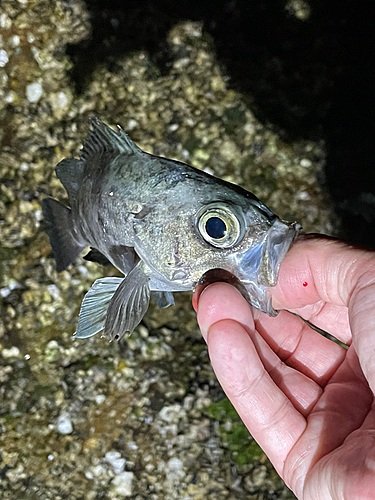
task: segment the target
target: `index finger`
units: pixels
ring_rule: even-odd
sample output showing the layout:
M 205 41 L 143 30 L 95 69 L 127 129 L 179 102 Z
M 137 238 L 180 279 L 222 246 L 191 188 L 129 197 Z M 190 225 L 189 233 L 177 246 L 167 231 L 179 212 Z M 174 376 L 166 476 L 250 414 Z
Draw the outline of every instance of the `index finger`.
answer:
M 374 394 L 375 391 L 375 252 L 359 249 L 332 239 L 316 238 L 302 238 L 294 244 L 286 256 L 280 270 L 279 281 L 273 292 L 273 307 L 280 309 L 296 309 L 305 307 L 322 301 L 333 306 L 340 306 L 348 308 L 348 319 L 351 327 L 353 344 L 359 358 L 362 369 Z
M 375 278 L 375 253 L 348 245 L 338 240 L 314 235 L 306 235 L 298 238 L 287 253 L 281 266 L 277 286 L 271 290 L 273 308 L 278 309 L 287 309 L 292 310 L 302 308 L 322 301 L 337 306 L 343 306 L 348 307 L 350 298 L 364 273 L 372 272 Z

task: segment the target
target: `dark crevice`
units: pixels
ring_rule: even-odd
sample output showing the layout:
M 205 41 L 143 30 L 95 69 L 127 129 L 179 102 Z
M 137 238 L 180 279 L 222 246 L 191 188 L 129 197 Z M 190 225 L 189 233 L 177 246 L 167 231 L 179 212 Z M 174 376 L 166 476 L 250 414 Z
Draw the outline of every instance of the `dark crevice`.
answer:
M 185 20 L 202 21 L 205 31 L 212 35 L 219 60 L 226 68 L 232 87 L 249 97 L 253 111 L 264 124 L 277 130 L 286 141 L 305 139 L 324 140 L 327 148 L 326 186 L 342 224 L 341 237 L 353 243 L 375 248 L 375 145 L 374 80 L 373 76 L 374 56 L 373 18 L 370 1 L 343 0 L 339 3 L 325 0 L 309 0 L 311 15 L 305 22 L 298 19 L 285 8 L 286 2 L 279 0 L 224 0 L 210 1 L 134 0 L 86 1 L 91 16 L 92 37 L 67 49 L 74 63 L 72 74 L 78 92 L 82 92 L 98 64 L 106 63 L 115 71 L 117 58 L 133 51 L 146 50 L 162 75 L 169 70 L 171 57 L 166 40 L 167 33 L 177 23 Z

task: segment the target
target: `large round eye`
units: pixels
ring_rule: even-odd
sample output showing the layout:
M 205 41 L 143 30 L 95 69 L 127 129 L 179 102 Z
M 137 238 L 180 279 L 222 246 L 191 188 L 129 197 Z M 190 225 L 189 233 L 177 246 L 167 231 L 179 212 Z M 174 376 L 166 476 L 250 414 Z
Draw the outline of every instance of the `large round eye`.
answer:
M 228 248 L 233 246 L 239 241 L 241 234 L 240 222 L 229 205 L 217 202 L 204 207 L 197 213 L 197 226 L 200 233 L 205 240 L 212 245 L 219 248 Z

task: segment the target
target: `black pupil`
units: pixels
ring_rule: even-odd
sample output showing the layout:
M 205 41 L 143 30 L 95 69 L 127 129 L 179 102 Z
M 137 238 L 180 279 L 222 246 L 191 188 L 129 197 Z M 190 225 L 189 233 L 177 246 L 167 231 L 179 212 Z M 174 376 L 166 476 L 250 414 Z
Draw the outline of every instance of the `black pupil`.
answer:
M 216 239 L 220 239 L 224 237 L 226 232 L 226 226 L 222 219 L 218 217 L 212 217 L 207 220 L 205 227 L 207 233 L 211 238 Z

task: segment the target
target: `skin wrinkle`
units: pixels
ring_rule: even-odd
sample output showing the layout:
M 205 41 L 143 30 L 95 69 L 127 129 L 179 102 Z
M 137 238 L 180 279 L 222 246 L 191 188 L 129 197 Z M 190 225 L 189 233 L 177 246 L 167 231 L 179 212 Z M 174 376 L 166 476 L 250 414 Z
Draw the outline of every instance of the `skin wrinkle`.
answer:
M 349 304 L 351 297 L 359 283 L 362 279 L 363 275 L 368 273 L 368 261 L 374 261 L 372 254 L 367 256 L 362 256 L 361 261 L 357 257 L 353 258 L 349 264 L 344 259 L 340 260 L 337 276 L 336 288 L 337 294 L 343 305 L 347 307 Z M 330 276 L 328 276 L 326 280 L 330 280 Z M 346 286 L 341 286 L 344 282 Z M 328 281 L 326 282 L 330 283 L 333 281 Z M 335 269 L 335 266 L 331 267 Z M 330 300 L 331 303 L 334 300 Z M 353 249 L 352 251 L 357 251 Z
M 306 478 L 309 472 L 312 468 L 311 463 L 319 443 L 319 436 L 320 428 L 316 431 L 311 440 L 310 436 L 306 437 L 307 431 L 311 436 L 311 423 L 309 423 L 299 441 L 291 449 L 285 461 L 284 477 L 294 492 L 299 496 L 298 491 L 302 491 L 304 484 L 298 485 L 296 481 L 301 478 Z
M 302 308 L 292 309 L 292 307 L 289 311 L 299 316 L 305 320 L 309 321 L 309 323 L 321 329 L 334 336 L 339 340 L 348 345 L 351 341 L 351 332 L 349 326 L 348 311 L 346 307 L 333 304 L 328 304 L 319 315 L 315 313 L 316 304 L 311 304 Z M 314 320 L 310 317 L 313 313 L 316 316 Z
M 290 407 L 291 403 L 287 398 L 283 398 L 281 401 L 279 406 L 275 410 L 273 418 L 268 418 L 267 424 L 263 425 L 262 424 L 262 429 L 265 430 L 269 430 L 274 428 L 278 428 L 280 424 L 288 414 L 289 412 Z
M 232 391 L 233 396 L 237 399 L 239 403 L 246 397 L 250 394 L 256 392 L 256 390 L 257 386 L 261 385 L 265 376 L 265 372 L 260 372 L 254 379 L 250 381 L 248 378 L 249 383 L 241 388 L 239 391 L 236 386 L 232 386 Z
M 338 278 L 337 287 L 338 293 L 344 305 L 347 306 L 350 300 L 351 295 L 355 287 L 353 284 L 353 280 L 358 283 L 358 278 L 356 275 L 358 271 L 359 266 L 358 262 L 358 258 L 354 258 L 348 268 L 343 269 L 343 273 L 342 277 L 339 273 Z M 348 281 L 350 278 L 351 285 L 349 288 L 340 286 L 342 283 Z M 344 267 L 344 263 L 342 260 L 341 266 Z M 346 292 L 344 298 L 343 294 L 344 290 Z
M 326 278 L 326 283 L 332 287 L 334 291 L 332 295 L 337 295 L 342 304 L 347 305 L 347 298 L 342 296 L 347 294 L 345 288 L 341 286 L 348 274 L 347 263 L 343 261 L 340 261 L 337 268 L 334 266 L 327 266 L 326 268 L 328 276 Z M 328 303 L 335 301 L 331 299 L 331 295 L 332 294 L 328 293 L 327 300 Z M 354 266 L 356 259 L 353 260 L 349 267 Z M 330 276 L 330 268 L 335 276 Z M 332 284 L 335 283 L 335 285 Z
M 253 339 L 255 347 L 262 361 L 265 368 L 274 382 L 286 396 L 292 399 L 292 404 L 305 415 L 308 408 L 311 408 L 319 394 L 323 391 L 320 386 L 310 378 L 304 374 L 297 371 L 283 362 L 268 345 L 259 332 L 256 331 Z
M 365 377 L 361 368 L 360 362 L 354 351 L 353 347 L 350 347 L 347 355 L 345 359 L 348 368 L 346 369 L 350 370 L 352 379 L 356 379 L 359 384 L 364 388 L 369 389 L 368 382 Z
M 284 473 L 284 477 L 288 478 L 287 483 L 291 489 L 295 492 L 302 491 L 305 475 L 304 465 L 307 457 L 307 460 L 311 452 L 311 447 L 307 447 L 304 451 L 299 454 L 295 454 L 295 460 L 289 463 L 289 455 L 284 464 L 284 468 L 283 473 Z M 288 464 L 288 469 L 286 472 L 285 467 Z M 293 447 L 291 451 L 293 451 Z
M 329 320 L 329 324 L 334 324 L 335 328 L 333 329 L 329 328 L 330 331 L 333 331 L 333 334 L 339 334 L 342 339 L 349 341 L 351 337 L 349 328 L 348 311 L 346 307 L 334 306 L 331 304 L 325 304 L 321 312 L 320 317 L 315 318 L 314 324 L 319 327 L 319 326 L 324 327 Z
M 293 380 L 297 374 L 295 370 L 282 364 L 278 366 L 272 367 L 271 369 L 267 370 L 271 378 L 282 391 L 285 394 L 294 400 L 292 402 L 299 411 L 305 413 L 308 407 L 311 409 L 312 402 L 311 401 L 311 393 L 313 393 L 313 401 L 322 393 L 322 389 L 317 384 L 306 377 L 305 385 L 303 387 L 307 386 L 307 382 L 311 382 L 306 392 L 301 389 L 298 393 L 296 390 L 292 391 L 288 384 L 288 380 Z
M 316 384 L 313 383 L 307 389 L 308 379 L 307 378 L 300 391 L 291 388 L 298 384 L 295 381 L 295 375 L 290 368 L 288 373 L 284 373 L 280 374 L 280 372 L 273 373 L 273 369 L 269 373 L 272 379 L 280 389 L 291 401 L 294 407 L 305 416 L 306 416 L 311 408 L 315 403 L 316 399 L 321 392 L 321 390 L 317 389 Z M 310 387 L 313 384 L 315 387 Z
M 288 457 L 288 450 L 290 449 L 290 445 L 296 438 L 295 434 L 296 430 L 294 426 L 290 427 L 291 432 L 285 433 L 283 429 L 284 426 L 283 421 L 289 417 L 291 403 L 287 400 L 285 398 L 279 408 L 275 409 L 274 414 L 276 418 L 267 425 L 261 425 L 257 422 L 258 427 L 262 434 L 265 443 L 273 443 L 273 444 L 277 450 L 277 457 L 273 456 L 270 457 L 273 464 L 280 475 L 284 469 L 284 464 Z M 258 432 L 254 432 L 253 435 L 257 439 Z M 298 433 L 302 434 L 305 429 L 301 429 Z M 239 408 L 239 413 L 241 416 L 241 412 Z
M 315 310 L 313 310 L 309 319 L 312 323 L 314 323 L 314 319 L 316 320 L 317 317 L 322 314 L 324 310 L 329 304 L 326 302 L 322 301 L 315 304 L 314 303 Z
M 296 343 L 294 348 L 290 354 L 285 360 L 285 363 L 289 363 L 287 362 L 293 357 L 295 357 L 297 350 L 298 352 L 298 347 L 299 347 L 301 343 L 303 338 L 302 335 L 303 327 L 301 331 L 298 335 L 297 339 L 297 343 Z
M 317 397 L 322 391 L 321 387 L 316 384 L 313 380 L 304 374 L 297 371 L 294 368 L 287 365 L 279 358 L 266 342 L 259 332 L 255 331 L 255 335 L 251 335 L 256 349 L 260 357 L 265 368 L 273 380 L 283 393 L 292 400 L 292 404 L 305 415 L 307 407 L 310 409 Z
M 324 417 L 324 413 L 323 409 L 321 410 L 315 410 L 313 413 L 319 416 L 320 416 L 319 413 L 323 413 L 322 414 Z M 358 391 L 355 386 L 354 388 L 356 396 L 358 396 Z M 342 386 L 344 384 L 345 380 L 342 381 L 344 382 L 341 382 Z M 295 490 L 293 491 L 297 491 L 299 490 Z M 335 498 L 339 498 L 341 497 L 337 497 Z M 313 464 L 310 466 L 311 467 Z M 349 497 L 352 498 L 354 497 Z
M 288 359 L 294 354 L 297 348 L 301 341 L 305 325 L 301 322 L 300 327 L 298 333 L 293 335 L 292 340 L 289 336 L 285 338 L 283 342 L 276 346 L 276 351 L 275 349 L 276 354 L 280 354 L 282 350 L 289 353 Z M 291 343 L 291 339 L 292 341 L 292 345 L 290 348 L 289 346 Z M 297 339 L 295 342 L 295 338 Z
M 342 427 L 339 431 L 343 431 L 346 423 L 342 421 L 342 413 L 340 408 L 332 409 L 327 410 L 325 407 L 321 408 L 317 408 L 317 404 L 313 411 L 312 415 L 314 418 L 319 417 L 324 417 L 324 420 L 326 420 L 327 416 L 339 422 Z M 345 442 L 346 437 L 339 440 L 337 439 L 333 441 L 332 446 L 336 447 L 339 446 Z M 353 411 L 352 412 L 348 409 L 348 416 L 353 417 L 357 417 L 357 412 Z M 355 432 L 356 429 L 349 425 L 347 428 L 350 429 L 350 432 Z M 357 425 L 359 429 L 363 422 L 363 421 Z M 311 465 L 316 465 L 313 461 Z
M 373 305 L 371 299 L 373 295 L 372 291 L 369 292 L 369 289 L 374 288 L 375 293 L 375 287 L 373 283 L 362 286 L 359 284 L 356 290 L 354 290 L 352 295 L 352 299 L 349 305 L 351 312 L 351 322 L 353 323 L 357 321 L 357 317 L 363 318 L 363 316 L 367 316 L 363 313 L 369 309 L 373 309 Z M 354 306 L 358 305 L 355 303 L 361 303 L 361 307 L 358 311 Z M 367 301 L 370 296 L 370 302 L 367 306 Z
M 290 442 L 296 438 L 291 434 L 286 435 L 285 431 L 280 432 L 280 429 L 275 426 L 271 428 L 262 429 L 264 433 L 266 442 L 274 442 L 276 445 L 280 456 L 285 456 L 287 452 L 290 447 Z M 280 474 L 283 469 L 285 459 L 283 460 L 279 460 L 280 464 L 279 463 L 275 464 L 275 461 L 273 464 L 275 468 Z
M 346 459 L 342 462 L 334 462 L 333 466 L 330 457 L 324 457 L 317 466 L 319 470 L 318 474 L 324 476 L 324 482 L 326 489 L 321 492 L 321 498 L 327 498 L 335 500 L 372 500 L 374 497 L 375 486 L 374 475 L 365 474 L 358 476 L 358 471 L 363 469 L 363 464 L 369 449 L 371 454 L 373 445 L 367 446 L 364 451 L 365 457 L 357 452 L 358 443 L 353 443 L 354 446 L 347 446 L 347 441 L 345 441 L 342 448 L 345 448 L 344 455 Z M 305 487 L 303 491 L 304 497 L 308 500 L 315 497 L 316 483 L 310 480 L 309 474 L 307 474 Z M 341 477 L 340 472 L 340 467 L 344 467 L 346 482 L 336 480 L 337 476 Z M 336 449 L 332 454 L 333 456 L 338 454 L 340 449 Z M 358 435 L 357 430 L 353 433 Z
M 314 409 L 308 421 L 307 432 L 311 433 L 311 426 L 315 427 L 318 423 L 318 427 L 313 433 L 318 436 L 321 432 L 319 430 L 324 421 L 330 420 L 328 417 L 331 416 L 331 420 L 334 422 L 340 422 L 340 432 L 343 437 L 343 440 L 338 440 L 339 437 L 337 433 L 331 435 L 332 440 L 330 447 L 325 450 L 323 456 L 329 456 L 330 448 L 334 450 L 337 445 L 341 445 L 346 439 L 347 432 L 343 426 L 342 408 L 340 413 L 339 408 L 327 410 L 326 405 L 322 405 L 323 401 L 320 401 Z M 358 408 L 358 406 L 350 407 L 346 405 L 344 414 L 347 416 L 351 414 L 350 409 L 354 409 L 355 411 L 356 421 L 358 418 L 358 410 L 362 412 L 365 418 L 367 414 L 367 408 L 364 412 L 362 407 Z M 344 401 L 349 402 L 351 399 L 350 394 L 346 390 L 347 376 L 342 379 L 336 384 L 344 387 L 346 397 Z M 358 384 L 352 382 L 352 389 L 356 399 L 358 397 Z M 319 460 L 318 456 L 314 461 L 312 456 L 311 462 L 307 468 L 311 470 Z M 332 382 L 329 387 L 330 393 L 334 387 L 335 382 Z M 311 442 L 319 444 L 319 439 L 311 439 Z M 335 406 L 342 405 L 342 401 L 337 401 Z M 363 423 L 362 419 L 361 422 L 357 422 L 358 428 Z M 293 456 L 293 449 L 292 449 L 289 456 Z M 326 391 L 326 400 L 329 395 Z M 350 422 L 350 418 L 345 420 Z M 336 438 L 336 444 L 333 442 Z M 366 387 L 366 391 L 368 394 L 368 390 Z M 361 388 L 364 388 L 363 383 Z M 306 468 L 306 463 L 303 464 Z M 299 455 L 298 450 L 297 451 L 297 455 Z M 336 413 L 338 418 L 335 417 Z M 301 448 L 303 449 L 300 443 Z
M 298 393 L 294 391 L 293 395 L 289 389 L 288 391 L 288 386 L 282 383 L 278 384 L 280 388 L 284 393 L 292 402 L 293 406 L 305 417 L 310 413 L 312 407 L 314 406 L 316 398 L 319 397 L 319 392 L 317 395 L 316 390 L 312 396 L 311 393 L 313 391 L 305 392 L 302 391 Z
M 266 370 L 274 382 L 278 381 L 277 385 L 280 385 L 284 378 L 283 373 L 287 367 L 285 363 L 283 363 L 278 357 L 278 359 L 275 364 L 269 366 L 271 367 Z
M 304 484 L 298 485 L 293 480 L 293 476 L 299 478 L 308 477 L 309 473 L 317 463 L 319 467 L 319 460 L 322 458 L 317 454 L 320 444 L 320 437 L 322 434 L 322 427 L 325 420 L 323 411 L 316 412 L 314 411 L 308 419 L 308 426 L 299 444 L 297 441 L 296 446 L 291 450 L 285 465 L 288 466 L 291 484 L 295 493 L 302 498 L 302 491 L 304 490 L 306 483 L 306 479 Z M 299 468 L 298 470 L 292 468 L 289 463 L 289 458 L 297 455 L 297 460 L 293 464 Z M 298 460 L 298 459 L 302 455 L 304 455 L 304 460 Z M 329 453 L 325 456 L 329 456 Z M 322 498 L 327 498 L 323 496 Z
M 338 264 L 328 265 L 323 267 L 323 273 L 320 272 L 322 266 L 318 268 L 315 272 L 318 279 L 318 287 L 319 295 L 324 302 L 335 303 L 341 305 L 346 305 L 347 301 L 342 296 L 342 292 L 345 290 L 340 290 L 341 285 L 344 281 L 343 279 L 346 275 L 347 267 L 346 269 L 347 263 L 343 261 L 338 261 Z M 329 260 L 333 260 L 332 256 Z
M 287 457 L 287 452 L 288 448 L 285 447 L 285 443 L 290 443 L 291 440 L 293 440 L 292 436 L 295 432 L 295 428 L 291 427 L 292 433 L 288 432 L 285 436 L 285 438 L 280 441 L 280 437 L 283 433 L 282 431 L 284 419 L 290 418 L 290 409 L 292 408 L 294 412 L 294 407 L 288 399 L 283 397 L 280 401 L 280 405 L 273 405 L 275 406 L 272 419 L 268 419 L 267 425 L 257 421 L 257 423 L 261 432 L 266 434 L 268 437 L 273 436 L 269 443 L 273 440 L 278 443 L 282 443 L 282 450 L 278 445 L 277 447 L 279 456 L 284 457 L 284 461 Z M 301 429 L 300 433 L 304 432 Z M 305 423 L 304 426 L 305 429 Z
M 313 349 L 307 352 L 303 351 L 304 356 L 299 358 L 299 363 L 305 366 L 310 365 L 314 366 L 314 381 L 323 389 L 327 386 L 328 374 L 330 375 L 336 371 L 343 361 L 345 355 L 343 351 L 341 359 L 337 357 L 335 362 L 331 364 L 330 368 L 327 367 L 326 360 L 321 356 L 317 356 Z
M 325 393 L 326 398 L 318 401 L 312 413 L 314 415 L 319 414 L 320 411 L 328 412 L 326 400 L 329 399 L 331 408 L 328 411 L 337 411 L 338 415 L 342 412 L 342 407 L 345 406 L 345 420 L 354 420 L 360 413 L 364 415 L 363 419 L 355 425 L 355 428 L 359 428 L 362 424 L 370 409 L 371 405 L 371 401 L 370 400 L 367 409 L 364 406 L 362 397 L 362 404 L 360 408 L 356 407 L 351 404 L 349 406 L 348 402 L 358 400 L 359 393 L 365 392 L 365 396 L 369 392 L 368 387 L 359 385 L 357 381 L 354 382 L 345 379 L 332 382 L 327 386 Z M 339 393 L 338 389 L 345 393 L 345 400 L 340 400 L 330 397 L 332 393 Z M 335 410 L 332 409 L 332 402 L 333 400 Z

